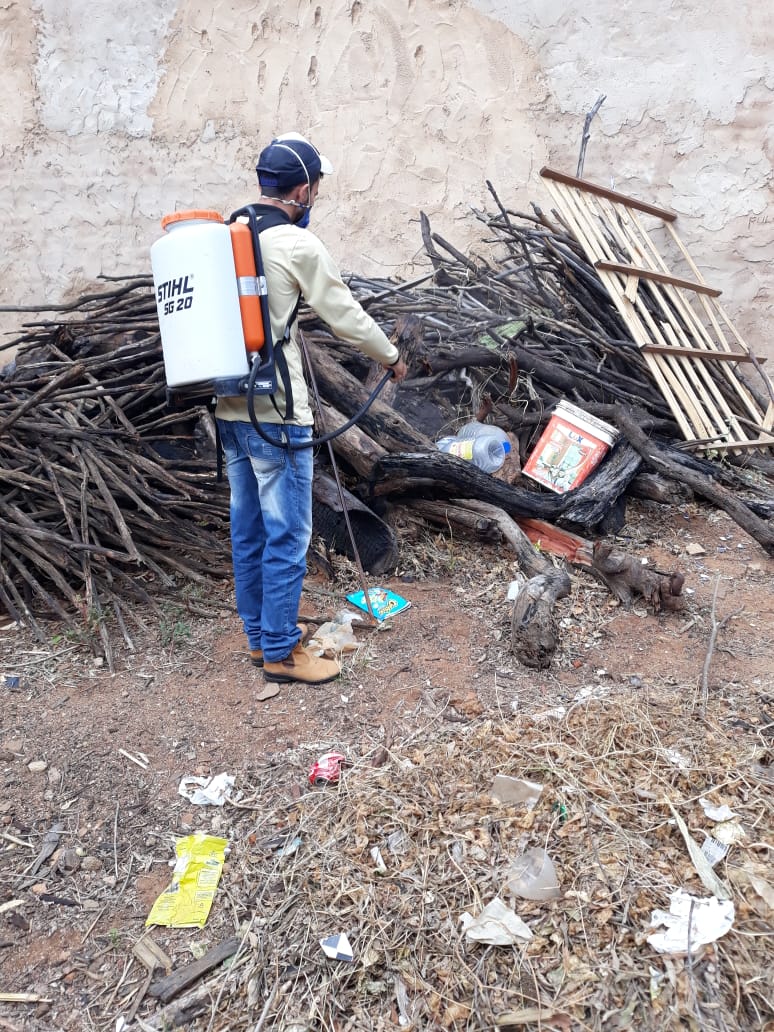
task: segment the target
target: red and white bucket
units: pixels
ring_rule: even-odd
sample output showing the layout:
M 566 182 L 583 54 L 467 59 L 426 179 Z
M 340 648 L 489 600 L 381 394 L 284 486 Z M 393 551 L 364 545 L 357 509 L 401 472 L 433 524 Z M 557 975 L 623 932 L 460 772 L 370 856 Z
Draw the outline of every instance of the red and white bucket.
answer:
M 523 473 L 557 493 L 565 493 L 578 487 L 600 462 L 619 436 L 615 428 L 562 399 L 557 405 L 538 443 L 523 468 Z

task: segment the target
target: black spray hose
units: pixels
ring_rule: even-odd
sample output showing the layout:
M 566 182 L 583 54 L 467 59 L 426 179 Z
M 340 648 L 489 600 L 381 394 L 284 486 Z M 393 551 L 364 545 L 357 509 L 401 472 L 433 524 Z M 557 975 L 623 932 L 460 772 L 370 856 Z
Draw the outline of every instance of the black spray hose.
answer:
M 256 417 L 254 405 L 254 383 L 260 364 L 257 360 L 253 362 L 247 388 L 247 405 L 251 423 L 258 434 L 264 441 L 276 447 L 289 451 L 295 451 L 317 446 L 325 443 L 335 438 L 350 428 L 363 416 L 387 382 L 393 377 L 393 372 L 387 371 L 361 408 L 344 424 L 335 430 L 331 431 L 309 441 L 293 443 L 289 441 L 279 442 L 273 439 L 263 431 Z

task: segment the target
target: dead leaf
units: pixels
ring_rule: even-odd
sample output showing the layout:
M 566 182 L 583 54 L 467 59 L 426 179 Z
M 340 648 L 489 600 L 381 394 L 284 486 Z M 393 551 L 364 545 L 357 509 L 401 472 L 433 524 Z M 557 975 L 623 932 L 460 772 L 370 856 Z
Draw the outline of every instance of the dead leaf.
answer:
M 597 925 L 602 926 L 606 925 L 611 919 L 613 915 L 613 908 L 607 907 L 594 915 L 594 921 Z
M 453 695 L 450 699 L 450 704 L 462 715 L 471 718 L 479 716 L 484 712 L 484 708 L 475 692 L 471 691 L 463 696 L 458 697 Z
M 472 1008 L 467 1005 L 459 1003 L 455 1003 L 447 1006 L 441 1019 L 441 1023 L 444 1028 L 449 1028 L 458 1022 L 466 1022 L 472 1012 Z
M 751 886 L 770 910 L 774 911 L 774 888 L 761 874 L 747 866 L 740 868 L 729 869 L 729 879 L 738 886 Z
M 774 887 L 764 879 L 750 873 L 749 879 L 752 886 L 770 909 L 774 911 Z

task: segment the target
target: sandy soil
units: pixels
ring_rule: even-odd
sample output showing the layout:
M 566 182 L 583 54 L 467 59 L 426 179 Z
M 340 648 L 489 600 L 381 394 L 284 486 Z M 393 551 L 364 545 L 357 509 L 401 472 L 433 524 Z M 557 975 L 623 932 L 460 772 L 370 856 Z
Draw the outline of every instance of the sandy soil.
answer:
M 228 772 L 247 784 L 250 770 L 268 759 L 304 793 L 309 763 L 330 748 L 357 755 L 381 743 L 397 743 L 435 721 L 472 722 L 569 704 L 581 688 L 605 683 L 658 703 L 660 694 L 699 700 L 706 685 L 712 721 L 754 741 L 774 708 L 774 562 L 724 514 L 694 504 L 672 511 L 643 503 L 633 508 L 618 544 L 663 571 L 682 570 L 686 575 L 685 605 L 680 613 L 655 616 L 641 604 L 626 611 L 585 573 L 573 573 L 573 595 L 560 603 L 562 643 L 551 669 L 539 673 L 520 666 L 511 654 L 507 587 L 518 571 L 507 550 L 439 536 L 406 546 L 396 576 L 379 582 L 408 598 L 412 607 L 379 630 L 358 630 L 360 648 L 345 660 L 341 680 L 314 690 L 291 684 L 267 702 L 255 701 L 264 679 L 251 664 L 237 619 L 225 610 L 222 620 L 194 621 L 183 613 L 119 654 L 113 675 L 65 637 L 42 645 L 14 625 L 0 632 L 0 771 L 0 993 L 32 993 L 47 1002 L 0 1003 L 0 1029 L 51 1030 L 113 1029 L 128 991 L 121 978 L 156 896 L 168 884 L 174 839 L 198 827 L 229 834 L 230 811 L 197 808 L 177 793 L 181 777 Z M 344 592 L 358 585 L 330 582 L 318 574 L 309 577 L 301 611 L 322 620 L 342 608 Z M 202 932 L 161 928 L 157 938 L 175 962 L 191 961 L 192 943 L 208 945 L 207 926 Z M 37 868 L 34 862 L 50 829 L 57 828 L 56 849 Z M 213 595 L 230 602 L 230 584 L 213 584 Z

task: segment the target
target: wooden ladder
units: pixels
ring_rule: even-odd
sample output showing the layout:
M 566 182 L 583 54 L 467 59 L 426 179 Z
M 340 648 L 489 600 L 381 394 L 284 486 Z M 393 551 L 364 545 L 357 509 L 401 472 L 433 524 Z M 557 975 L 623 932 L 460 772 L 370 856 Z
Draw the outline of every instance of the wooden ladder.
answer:
M 774 387 L 762 368 L 765 359 L 753 355 L 717 300 L 721 291 L 706 285 L 674 228 L 676 214 L 600 186 L 544 167 L 540 172 L 562 218 L 597 271 L 621 317 L 627 325 L 686 440 L 697 450 L 767 449 L 774 447 Z M 645 226 L 646 218 L 664 227 L 692 273 L 691 279 L 672 275 Z M 751 368 L 761 376 L 769 405 L 762 407 L 738 372 L 740 364 Z

